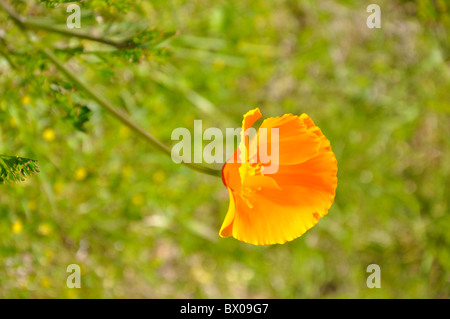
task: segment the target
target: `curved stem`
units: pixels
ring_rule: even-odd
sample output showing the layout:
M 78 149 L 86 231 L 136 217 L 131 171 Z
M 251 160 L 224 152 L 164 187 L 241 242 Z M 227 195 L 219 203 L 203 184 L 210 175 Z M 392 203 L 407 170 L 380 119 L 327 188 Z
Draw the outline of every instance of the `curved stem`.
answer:
M 170 149 L 152 135 L 140 127 L 130 119 L 129 119 L 127 115 L 118 109 L 117 109 L 107 100 L 101 96 L 97 95 L 95 92 L 79 79 L 64 65 L 61 62 L 49 49 L 38 47 L 38 48 L 60 71 L 80 88 L 84 91 L 96 102 L 125 125 L 134 131 L 159 150 L 169 156 L 172 156 Z M 220 176 L 220 172 L 221 171 L 193 163 L 189 163 L 181 162 L 185 165 L 193 169 L 203 173 L 215 176 Z
M 33 30 L 42 30 L 60 34 L 65 36 L 76 37 L 109 45 L 115 47 L 119 49 L 125 49 L 134 47 L 134 44 L 131 42 L 126 40 L 122 41 L 116 41 L 101 37 L 99 37 L 84 33 L 71 30 L 57 28 L 51 25 L 35 21 L 29 20 L 19 15 L 12 7 L 7 4 L 2 0 L 0 0 L 0 6 L 14 21 L 18 25 L 23 29 Z
M 108 100 L 97 94 L 87 85 L 82 80 L 77 77 L 56 57 L 52 51 L 44 47 L 40 43 L 33 42 L 34 46 L 53 63 L 57 69 L 84 91 L 97 103 L 125 125 L 135 132 L 160 151 L 171 157 L 174 156 L 169 148 L 149 133 L 140 127 L 135 123 L 123 112 L 113 106 Z M 0 0 L 0 6 L 27 35 L 25 31 L 30 24 L 28 23 L 10 7 Z M 194 163 L 180 162 L 190 168 L 199 172 L 210 175 L 220 177 L 222 171 Z M 33 23 L 31 26 L 35 26 Z
M 22 17 L 12 8 L 2 0 L 0 0 L 0 6 L 10 17 L 19 27 L 23 28 L 23 25 L 25 21 L 26 20 Z
M 106 38 L 93 36 L 89 34 L 75 31 L 68 29 L 62 29 L 46 24 L 40 22 L 25 20 L 23 23 L 24 27 L 29 30 L 42 30 L 60 34 L 65 36 L 76 37 L 82 39 L 93 41 L 109 45 L 117 48 L 118 49 L 129 49 L 134 47 L 134 44 L 130 41 L 124 40 L 126 41 L 116 41 Z

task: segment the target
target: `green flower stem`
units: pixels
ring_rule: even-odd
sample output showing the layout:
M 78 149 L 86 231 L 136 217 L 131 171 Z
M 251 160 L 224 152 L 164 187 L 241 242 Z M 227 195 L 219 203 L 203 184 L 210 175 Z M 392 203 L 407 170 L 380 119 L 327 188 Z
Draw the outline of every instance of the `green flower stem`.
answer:
M 77 77 L 55 56 L 51 50 L 39 47 L 39 49 L 62 73 L 84 91 L 96 102 L 120 121 L 142 137 L 156 148 L 167 155 L 172 157 L 171 151 L 169 148 L 149 133 L 140 127 L 127 117 L 127 115 L 118 109 L 117 109 L 107 100 L 101 96 L 98 95 Z M 183 163 L 183 164 L 197 171 L 211 175 L 220 176 L 220 172 L 221 171 L 193 163 Z
M 22 17 L 16 12 L 15 12 L 13 8 L 8 5 L 2 0 L 0 0 L 0 6 L 9 16 L 16 24 L 22 28 L 23 28 L 24 20 L 26 20 Z
M 134 43 L 128 40 L 120 41 L 116 41 L 106 38 L 93 36 L 89 34 L 75 31 L 68 29 L 57 28 L 48 24 L 41 23 L 41 22 L 25 20 L 23 23 L 24 27 L 29 30 L 41 30 L 60 34 L 66 36 L 72 37 L 76 37 L 82 39 L 93 41 L 109 45 L 114 47 L 118 49 L 129 49 L 135 47 Z
M 18 68 L 15 62 L 10 58 L 7 45 L 3 38 L 0 37 L 0 54 L 3 55 L 13 69 L 18 69 Z
M 12 7 L 7 4 L 2 0 L 0 0 L 0 6 L 14 21 L 18 25 L 23 29 L 32 30 L 41 30 L 59 34 L 71 37 L 75 37 L 105 44 L 115 47 L 118 49 L 124 49 L 133 48 L 134 44 L 130 41 L 126 40 L 120 41 L 115 41 L 113 40 L 95 36 L 77 31 L 68 29 L 57 28 L 51 25 L 36 21 L 33 21 L 19 15 Z
M 116 108 L 106 99 L 96 93 L 70 70 L 56 57 L 52 51 L 44 47 L 40 43 L 34 42 L 33 43 L 55 66 L 62 73 L 70 80 L 86 93 L 96 102 L 105 109 L 112 115 L 133 131 L 143 138 L 157 149 L 167 155 L 172 157 L 171 151 L 168 147 L 146 131 L 133 122 L 125 113 Z M 0 0 L 0 6 L 23 31 L 26 31 L 28 27 L 34 27 L 37 25 L 25 22 L 25 19 L 18 15 L 12 8 L 5 4 L 3 0 Z M 182 162 L 185 166 L 202 173 L 219 177 L 221 176 L 221 171 L 219 170 L 194 163 L 188 163 Z

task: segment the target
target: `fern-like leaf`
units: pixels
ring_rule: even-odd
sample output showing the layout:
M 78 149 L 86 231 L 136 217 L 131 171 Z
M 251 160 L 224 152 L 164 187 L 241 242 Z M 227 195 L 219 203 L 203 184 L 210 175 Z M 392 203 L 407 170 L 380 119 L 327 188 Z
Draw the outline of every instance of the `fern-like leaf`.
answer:
M 25 179 L 39 172 L 38 161 L 36 160 L 15 156 L 0 155 L 0 184 L 9 183 L 16 183 L 20 182 L 25 181 Z

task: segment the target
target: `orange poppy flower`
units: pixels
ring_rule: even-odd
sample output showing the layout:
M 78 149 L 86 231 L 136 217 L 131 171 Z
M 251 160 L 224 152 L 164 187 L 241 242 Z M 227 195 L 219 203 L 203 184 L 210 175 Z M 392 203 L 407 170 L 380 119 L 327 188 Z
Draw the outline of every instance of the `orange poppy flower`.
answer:
M 256 134 L 249 143 L 242 139 L 238 148 L 234 154 L 224 165 L 222 171 L 222 179 L 228 190 L 230 199 L 228 211 L 220 231 L 220 237 L 232 237 L 251 244 L 260 245 L 281 244 L 299 237 L 316 224 L 321 217 L 327 214 L 334 200 L 337 183 L 337 162 L 328 140 L 307 114 L 298 115 L 286 114 L 284 116 L 265 119 Z M 269 163 L 263 164 L 255 150 L 259 150 L 260 140 L 268 144 L 277 143 L 278 153 L 278 170 L 271 174 L 264 174 L 264 169 Z M 258 108 L 245 113 L 242 126 L 243 132 L 248 129 L 262 116 Z M 278 128 L 278 143 L 265 133 L 271 128 Z M 255 149 L 252 145 L 259 145 Z M 260 139 L 264 135 L 265 139 Z

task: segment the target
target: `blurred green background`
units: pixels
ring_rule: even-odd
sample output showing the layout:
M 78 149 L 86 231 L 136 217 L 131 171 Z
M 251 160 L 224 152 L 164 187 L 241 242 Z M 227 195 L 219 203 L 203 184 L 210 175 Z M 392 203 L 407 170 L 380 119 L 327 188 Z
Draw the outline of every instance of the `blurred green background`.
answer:
M 105 112 L 41 56 L 2 10 L 0 15 L 0 154 L 17 155 L 38 159 L 42 173 L 18 185 L 0 185 L 0 298 L 450 298 L 450 221 L 449 217 L 450 123 L 450 82 L 449 53 L 450 7 L 447 1 L 377 1 L 381 8 L 381 29 L 369 29 L 366 25 L 368 1 L 201 1 L 90 1 L 82 5 L 81 31 L 118 39 L 155 26 L 154 34 L 165 39 L 162 32 L 178 31 L 176 35 L 146 51 L 118 51 L 101 44 L 42 31 L 34 31 L 41 44 L 52 49 L 77 76 L 169 146 L 172 129 L 183 126 L 192 130 L 194 119 L 203 119 L 203 127 L 239 127 L 244 113 L 258 105 L 265 117 L 293 113 L 310 115 L 330 141 L 338 161 L 338 185 L 336 199 L 328 215 L 302 237 L 283 245 L 255 246 L 217 236 L 228 207 L 228 194 L 221 180 L 174 164 Z M 65 28 L 66 4 L 55 6 L 58 1 L 13 1 L 19 14 Z M 92 110 L 84 133 L 75 128 L 76 120 L 67 115 L 80 104 Z M 68 289 L 66 283 L 68 264 L 80 264 L 82 289 Z M 366 267 L 373 262 L 381 267 L 381 289 L 368 289 Z

